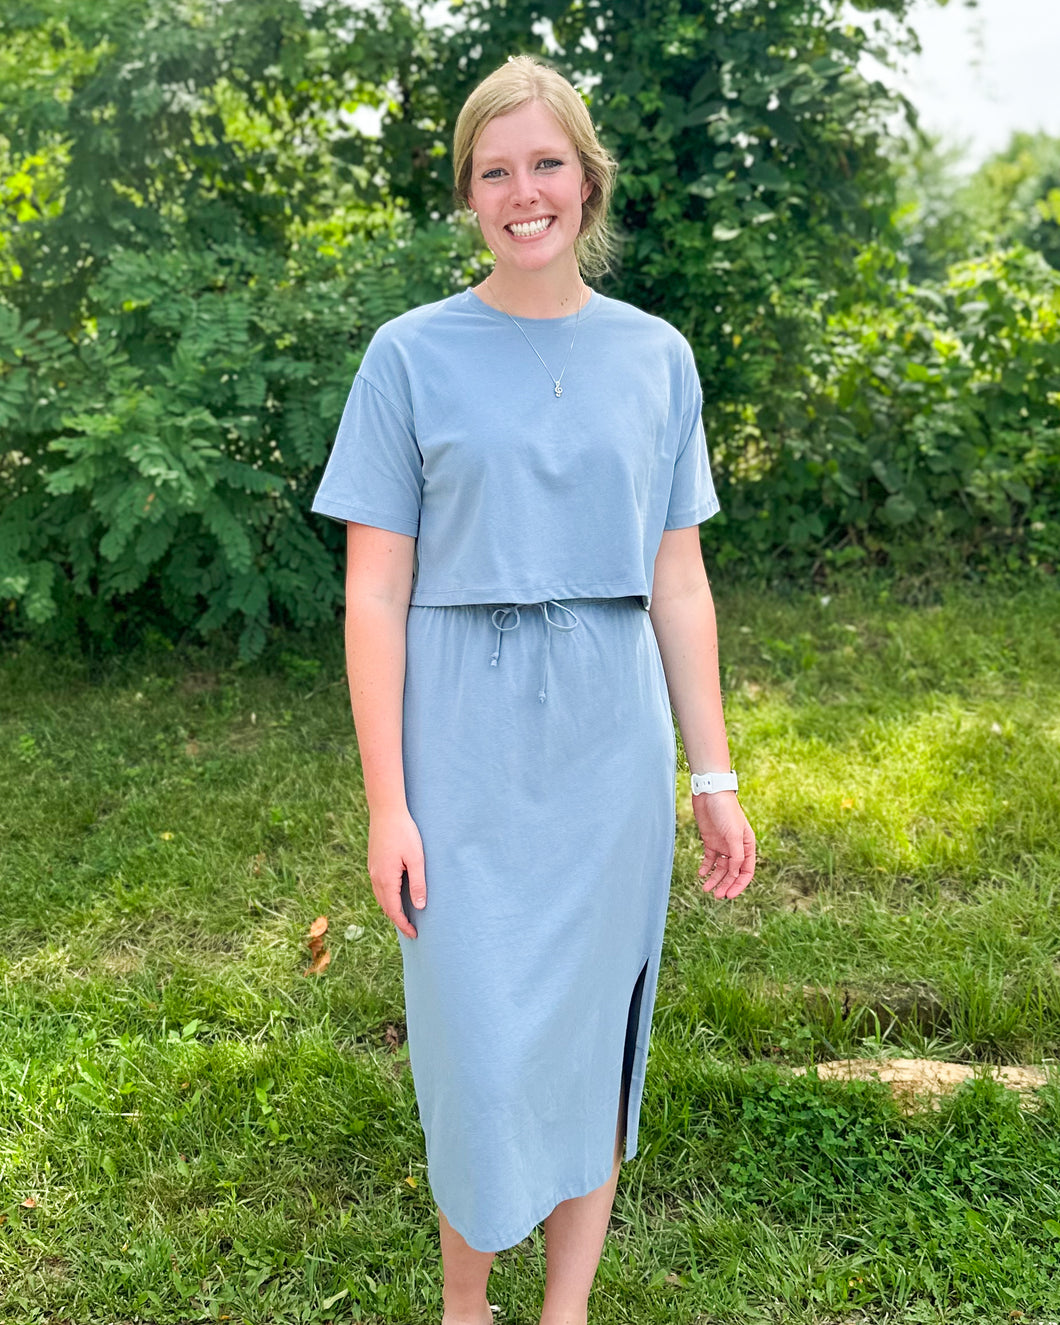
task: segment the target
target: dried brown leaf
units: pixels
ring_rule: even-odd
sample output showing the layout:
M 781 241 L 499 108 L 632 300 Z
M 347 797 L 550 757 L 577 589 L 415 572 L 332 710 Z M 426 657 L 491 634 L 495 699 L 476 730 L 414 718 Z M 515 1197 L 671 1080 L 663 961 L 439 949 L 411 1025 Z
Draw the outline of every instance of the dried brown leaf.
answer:
M 319 956 L 324 946 L 324 937 L 316 936 L 309 940 L 308 946 L 312 956 L 315 960 Z
M 310 925 L 308 933 L 310 938 L 315 938 L 323 935 L 327 931 L 329 922 L 327 916 L 319 916 Z
M 329 964 L 331 959 L 331 955 L 330 950 L 324 950 L 317 955 L 309 966 L 303 972 L 303 976 L 322 974 Z

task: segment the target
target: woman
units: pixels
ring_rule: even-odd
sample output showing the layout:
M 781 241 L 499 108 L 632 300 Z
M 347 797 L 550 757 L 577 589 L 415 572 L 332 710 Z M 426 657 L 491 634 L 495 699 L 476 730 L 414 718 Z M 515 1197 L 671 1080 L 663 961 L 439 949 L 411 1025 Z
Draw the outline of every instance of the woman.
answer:
M 717 898 L 736 897 L 754 874 L 754 838 L 737 800 L 721 708 L 714 615 L 697 526 L 718 508 L 707 463 L 698 378 L 687 342 L 664 322 L 587 288 L 579 269 L 601 269 L 614 168 L 576 91 L 555 71 L 523 56 L 499 68 L 470 95 L 456 126 L 454 161 L 459 195 L 475 213 L 496 265 L 479 286 L 396 318 L 377 332 L 358 371 L 314 509 L 348 523 L 346 644 L 352 704 L 370 814 L 368 861 L 375 896 L 401 936 L 410 1055 L 440 1226 L 445 1325 L 489 1325 L 486 1287 L 492 1256 L 545 1222 L 547 1277 L 541 1325 L 584 1323 L 623 1154 L 633 1156 L 674 849 L 675 746 L 671 702 L 696 779 L 692 805 L 704 845 L 703 888 Z

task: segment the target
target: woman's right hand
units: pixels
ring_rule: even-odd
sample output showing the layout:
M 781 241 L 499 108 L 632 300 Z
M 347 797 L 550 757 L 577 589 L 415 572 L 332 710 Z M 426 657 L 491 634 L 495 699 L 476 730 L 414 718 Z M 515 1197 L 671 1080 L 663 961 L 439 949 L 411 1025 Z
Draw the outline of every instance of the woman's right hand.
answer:
M 385 812 L 378 812 L 370 814 L 368 844 L 368 867 L 375 898 L 384 912 L 403 934 L 412 939 L 417 938 L 417 932 L 405 916 L 401 902 L 403 875 L 407 874 L 412 905 L 421 910 L 426 904 L 426 889 L 423 845 L 419 830 L 407 809 Z

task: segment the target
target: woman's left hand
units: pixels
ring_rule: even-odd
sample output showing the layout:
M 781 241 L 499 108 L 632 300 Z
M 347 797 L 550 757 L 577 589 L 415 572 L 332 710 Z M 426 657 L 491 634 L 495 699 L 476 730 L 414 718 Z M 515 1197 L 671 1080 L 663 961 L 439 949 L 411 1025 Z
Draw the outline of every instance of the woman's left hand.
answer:
M 694 795 L 692 799 L 693 810 L 704 848 L 704 859 L 698 871 L 704 890 L 718 898 L 731 899 L 743 892 L 754 875 L 756 860 L 755 837 L 734 791 Z

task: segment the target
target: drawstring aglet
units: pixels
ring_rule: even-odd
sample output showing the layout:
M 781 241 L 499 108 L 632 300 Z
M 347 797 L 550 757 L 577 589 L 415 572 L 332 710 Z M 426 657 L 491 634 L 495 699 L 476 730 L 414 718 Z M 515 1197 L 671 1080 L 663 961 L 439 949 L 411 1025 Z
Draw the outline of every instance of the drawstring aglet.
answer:
M 538 693 L 538 699 L 539 703 L 546 703 L 546 693 L 544 689 L 541 689 Z
M 497 650 L 491 655 L 490 662 L 490 666 L 495 668 L 498 664 L 499 650 Z

